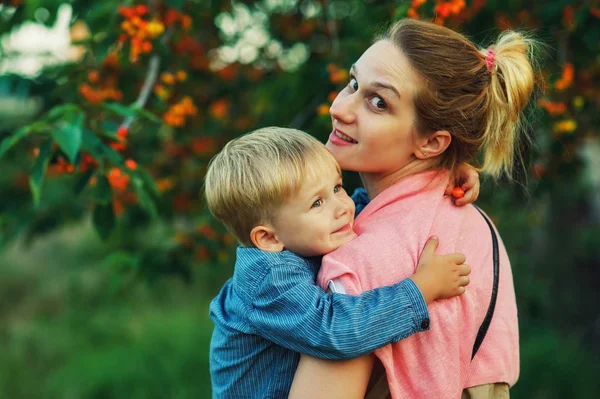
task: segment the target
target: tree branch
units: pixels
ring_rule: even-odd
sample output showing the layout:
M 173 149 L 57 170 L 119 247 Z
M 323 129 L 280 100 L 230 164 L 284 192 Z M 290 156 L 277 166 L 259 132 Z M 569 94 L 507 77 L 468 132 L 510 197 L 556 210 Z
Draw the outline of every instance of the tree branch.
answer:
M 134 105 L 139 108 L 144 108 L 152 91 L 153 86 L 157 79 L 160 71 L 160 65 L 161 61 L 160 57 L 156 52 L 150 58 L 148 70 L 144 82 L 137 99 L 135 100 Z M 164 34 L 160 41 L 160 45 L 166 45 L 168 42 L 174 31 L 172 25 Z M 125 119 L 120 126 L 129 129 L 137 117 L 133 116 Z M 156 0 L 150 0 L 148 4 L 151 10 L 154 10 L 156 6 Z

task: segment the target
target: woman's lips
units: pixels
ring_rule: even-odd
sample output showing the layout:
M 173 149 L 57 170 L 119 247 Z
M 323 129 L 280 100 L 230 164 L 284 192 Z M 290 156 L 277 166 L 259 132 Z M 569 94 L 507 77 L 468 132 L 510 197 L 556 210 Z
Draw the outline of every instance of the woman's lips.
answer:
M 353 145 L 358 143 L 355 140 L 349 141 L 346 139 L 339 137 L 337 133 L 341 133 L 336 131 L 336 129 L 334 129 L 330 135 L 329 140 L 332 144 L 340 146 L 348 146 Z

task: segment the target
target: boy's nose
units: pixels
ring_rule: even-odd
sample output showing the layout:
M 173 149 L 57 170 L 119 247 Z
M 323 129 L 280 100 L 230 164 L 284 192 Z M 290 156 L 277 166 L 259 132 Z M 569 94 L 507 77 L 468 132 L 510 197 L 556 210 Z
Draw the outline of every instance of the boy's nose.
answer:
M 350 212 L 350 209 L 348 205 L 344 201 L 338 200 L 338 202 L 335 211 L 335 218 L 339 218 L 344 216 Z

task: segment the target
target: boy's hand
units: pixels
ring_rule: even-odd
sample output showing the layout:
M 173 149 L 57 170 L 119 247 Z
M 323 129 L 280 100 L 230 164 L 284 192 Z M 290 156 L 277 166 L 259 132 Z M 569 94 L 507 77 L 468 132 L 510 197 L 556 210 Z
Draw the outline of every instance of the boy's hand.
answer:
M 464 263 L 466 259 L 464 255 L 460 253 L 440 256 L 434 254 L 439 242 L 438 238 L 433 236 L 427 242 L 421 255 L 416 273 L 411 278 L 420 290 L 427 304 L 429 304 L 435 300 L 448 298 L 463 294 L 470 281 L 469 275 L 471 271 L 470 266 Z
M 479 196 L 480 186 L 479 174 L 473 167 L 468 164 L 464 163 L 459 166 L 457 171 L 458 177 L 458 181 L 462 183 L 459 187 L 464 191 L 464 196 L 457 198 L 455 196 L 455 204 L 460 206 L 475 202 Z M 454 188 L 455 190 L 454 182 L 450 182 L 446 188 L 445 193 L 447 195 L 452 195 Z

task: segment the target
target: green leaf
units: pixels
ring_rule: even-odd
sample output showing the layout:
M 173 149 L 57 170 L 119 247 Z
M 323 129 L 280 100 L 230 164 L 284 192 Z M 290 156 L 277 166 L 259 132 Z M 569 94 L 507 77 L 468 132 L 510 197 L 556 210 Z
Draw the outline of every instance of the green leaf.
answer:
M 0 143 L 0 158 L 11 148 L 15 145 L 22 139 L 28 135 L 35 132 L 42 132 L 48 128 L 48 124 L 45 122 L 37 122 L 23 127 L 19 129 L 13 134 L 5 139 Z
M 409 9 L 411 7 L 410 3 L 404 3 L 396 8 L 394 18 L 396 20 L 401 19 L 406 17 Z
M 121 165 L 123 164 L 123 160 L 122 156 L 110 147 L 107 146 L 103 144 L 103 151 L 105 156 L 108 160 L 114 164 Z
M 110 234 L 113 231 L 116 224 L 116 220 L 113 209 L 112 203 L 107 204 L 103 204 L 97 203 L 93 213 L 93 220 L 94 226 L 97 232 L 104 241 Z
M 142 208 L 149 212 L 152 217 L 158 217 L 157 207 L 155 203 L 151 197 L 146 191 L 144 187 L 144 183 L 143 180 L 137 177 L 133 177 L 133 181 L 137 196 L 140 204 Z
M 112 139 L 116 139 L 119 126 L 119 124 L 113 121 L 105 121 L 101 123 L 101 130 L 100 134 L 101 134 Z
M 81 114 L 82 112 L 81 108 L 74 104 L 66 104 L 62 105 L 56 106 L 49 111 L 46 118 L 50 120 L 55 120 L 63 118 L 67 114 L 73 115 L 74 114 Z
M 104 103 L 103 105 L 102 103 L 102 108 L 115 113 L 121 116 L 129 118 L 130 117 L 132 118 L 136 116 L 136 111 L 132 108 L 123 105 L 118 103 Z
M 112 203 L 112 189 L 106 176 L 102 175 L 97 177 L 97 182 L 93 189 L 92 194 L 92 198 L 98 203 L 103 205 L 107 205 Z
M 161 195 L 161 194 L 158 188 L 154 179 L 148 172 L 141 168 L 138 168 L 137 173 L 139 177 L 143 180 L 144 186 L 144 187 L 157 197 Z
M 166 3 L 171 7 L 182 11 L 185 0 L 166 0 Z
M 74 195 L 79 195 L 85 188 L 88 184 L 94 172 L 95 172 L 94 169 L 90 168 L 83 175 L 79 176 L 74 186 Z
M 82 141 L 81 148 L 90 153 L 92 157 L 98 159 L 102 159 L 104 154 L 103 146 L 105 146 L 103 142 L 98 138 L 94 132 L 88 129 L 83 129 L 82 134 Z
M 105 144 L 98 138 L 94 132 L 88 129 L 83 129 L 82 136 L 82 143 L 81 148 L 87 151 L 95 158 L 99 160 L 106 158 L 111 162 L 115 164 L 119 165 L 123 164 L 123 159 L 121 155 Z
M 132 107 L 132 108 L 139 116 L 144 118 L 152 122 L 158 123 L 162 123 L 161 119 L 158 117 L 153 113 L 143 108 L 137 107 Z
M 34 205 L 37 206 L 39 205 L 40 199 L 41 188 L 43 181 L 52 152 L 52 143 L 49 139 L 40 149 L 40 151 L 32 168 L 32 169 L 29 181 L 33 197 Z
M 161 123 L 161 119 L 152 113 L 140 107 L 134 105 L 129 107 L 118 103 L 106 103 L 102 105 L 103 108 L 116 114 L 128 118 L 134 118 L 137 116 L 142 117 L 150 121 L 157 123 Z
M 81 146 L 82 140 L 82 128 L 85 116 L 83 114 L 79 114 L 72 123 L 67 122 L 63 122 L 62 126 L 52 131 L 52 136 L 67 156 L 72 164 L 75 164 L 77 155 Z

